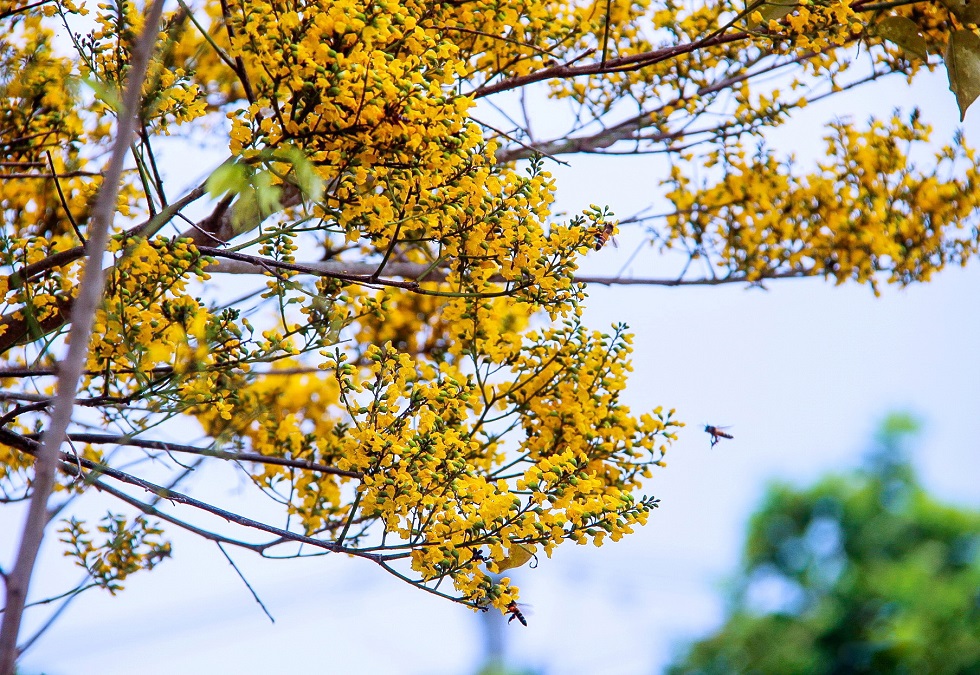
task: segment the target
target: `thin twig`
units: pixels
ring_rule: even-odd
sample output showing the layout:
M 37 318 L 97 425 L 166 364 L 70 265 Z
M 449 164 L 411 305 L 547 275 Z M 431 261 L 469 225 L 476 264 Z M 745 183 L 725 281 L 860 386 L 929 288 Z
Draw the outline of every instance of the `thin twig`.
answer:
M 720 36 L 691 42 L 609 60 L 604 63 L 600 62 L 579 66 L 560 65 L 543 69 L 536 72 L 511 78 L 479 87 L 468 94 L 474 99 L 523 87 L 529 84 L 552 79 L 596 75 L 612 72 L 620 72 L 636 70 L 705 48 L 740 41 L 750 36 L 745 32 L 738 32 L 725 36 Z
M 45 152 L 52 174 L 54 177 L 54 181 L 61 203 L 66 215 L 80 242 L 84 246 L 86 241 L 81 231 L 70 210 L 64 193 L 60 185 L 60 181 L 49 150 Z
M 534 147 L 523 142 L 509 134 L 487 123 L 475 118 L 471 117 L 478 124 L 487 128 L 505 137 L 532 152 L 546 157 L 554 161 L 559 164 L 566 166 L 571 166 L 566 162 L 544 151 L 537 151 Z
M 263 611 L 273 624 L 275 620 L 258 595 L 230 556 L 223 547 L 220 542 L 215 542 L 217 546 L 246 586 Z
M 210 247 L 198 246 L 198 250 L 204 255 L 247 263 L 254 266 L 254 271 L 258 272 L 264 269 L 280 269 L 319 276 L 330 277 L 353 283 L 371 286 L 392 286 L 420 293 L 419 283 L 412 281 L 397 281 L 389 279 L 373 278 L 374 267 L 371 275 L 358 275 L 341 272 L 329 272 L 324 269 L 309 265 L 301 265 Z
M 606 10 L 604 26 L 603 45 L 601 55 L 601 63 L 605 64 L 607 60 L 609 35 L 610 29 L 610 20 L 611 0 L 607 0 L 606 5 Z
M 0 13 L 0 20 L 19 14 L 44 5 L 53 0 L 41 0 L 35 3 L 5 11 Z
M 90 575 L 86 575 L 85 579 L 74 589 L 63 595 L 47 599 L 38 603 L 32 603 L 28 606 L 51 602 L 67 595 L 64 600 L 60 605 L 37 631 L 19 647 L 21 655 L 29 650 L 35 643 L 56 621 L 74 600 L 81 596 L 84 591 L 97 586 L 95 583 L 85 585 L 85 581 L 91 578 Z

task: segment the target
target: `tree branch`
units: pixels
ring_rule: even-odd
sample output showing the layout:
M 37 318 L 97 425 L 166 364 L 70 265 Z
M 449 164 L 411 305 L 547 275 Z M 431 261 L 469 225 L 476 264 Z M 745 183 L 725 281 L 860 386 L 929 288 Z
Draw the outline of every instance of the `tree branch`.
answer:
M 364 476 L 361 472 L 345 470 L 309 461 L 262 455 L 257 453 L 236 453 L 207 448 L 172 443 L 161 441 L 148 440 L 108 434 L 84 433 L 72 433 L 67 437 L 71 440 L 85 443 L 126 445 L 146 449 L 193 454 L 227 460 L 242 461 L 283 466 L 356 479 L 360 479 Z
M 250 273 L 268 272 L 273 269 L 287 270 L 317 276 L 332 277 L 343 281 L 371 286 L 392 286 L 416 292 L 420 290 L 417 281 L 398 281 L 387 279 L 375 278 L 374 274 L 377 269 L 377 265 L 372 266 L 372 274 L 352 274 L 347 271 L 335 271 L 336 267 L 322 267 L 323 263 L 316 265 L 289 263 L 258 256 L 251 255 L 204 246 L 199 246 L 198 250 L 204 255 L 219 258 L 224 258 L 248 265 L 239 269 L 248 269 Z M 351 265 L 340 265 L 346 270 Z M 209 266 L 207 270 L 212 271 L 213 266 Z
M 47 520 L 47 502 L 53 488 L 58 453 L 72 415 L 77 388 L 86 359 L 95 312 L 102 298 L 105 279 L 102 270 L 102 257 L 107 247 L 108 233 L 112 223 L 126 154 L 135 130 L 142 89 L 158 31 L 164 0 L 154 0 L 147 13 L 144 29 L 135 44 L 122 102 L 116 137 L 103 183 L 93 208 L 86 251 L 88 256 L 78 296 L 72 309 L 72 324 L 67 355 L 59 367 L 57 395 L 47 431 L 35 461 L 33 492 L 14 568 L 6 580 L 7 602 L 0 633 L 0 675 L 13 675 L 18 654 L 16 644 L 31 577 Z
M 482 85 L 468 94 L 475 99 L 527 86 L 533 83 L 551 79 L 570 78 L 636 70 L 685 54 L 704 48 L 738 41 L 750 36 L 748 32 L 738 32 L 727 36 L 715 35 L 696 41 L 595 63 L 579 66 L 559 65 L 521 76 L 513 77 L 494 84 Z
M 0 21 L 14 15 L 31 10 L 44 5 L 53 0 L 40 0 L 40 1 L 27 5 L 18 8 L 14 8 L 6 11 L 0 12 Z
M 253 544 L 248 546 L 260 551 L 270 546 L 286 541 L 306 544 L 323 550 L 362 557 L 377 562 L 381 559 L 378 555 L 282 529 L 220 508 L 184 494 L 88 459 L 58 451 L 55 459 L 68 466 L 68 472 L 77 474 L 79 466 L 98 476 L 103 475 L 142 489 L 162 499 L 190 506 L 240 526 L 276 535 L 279 539 L 269 544 Z M 0 429 L 0 440 L 36 457 L 41 452 L 38 442 Z M 148 509 L 140 507 L 144 512 L 163 517 L 155 507 L 145 505 Z M 99 480 L 93 476 L 84 476 L 85 480 L 92 485 Z M 219 535 L 206 533 L 207 538 L 214 539 Z M 222 537 L 221 540 L 230 543 L 237 543 Z M 206 532 L 195 527 L 199 535 Z M 103 484 L 101 489 L 108 487 Z M 110 489 L 111 493 L 119 495 Z
M 7 277 L 8 289 L 15 289 L 23 287 L 33 278 L 53 268 L 69 264 L 85 255 L 85 247 L 80 246 L 52 254 L 37 262 L 25 266 Z M 204 185 L 199 185 L 179 200 L 170 204 L 155 216 L 128 230 L 125 237 L 151 237 L 166 225 L 183 208 L 205 194 Z M 12 347 L 32 338 L 29 324 L 22 311 L 18 310 L 0 317 L 0 354 L 4 353 Z M 44 335 L 64 325 L 75 302 L 74 298 L 59 296 L 52 312 L 38 324 Z M 109 271 L 103 269 L 103 276 Z
M 639 278 L 576 276 L 572 281 L 579 283 L 602 285 L 690 286 L 742 283 L 756 283 L 770 279 L 811 277 L 817 274 L 806 270 L 792 270 L 783 272 L 775 272 L 757 280 L 741 276 L 690 279 L 676 278 Z M 371 263 L 345 263 L 333 261 L 314 261 L 295 264 L 290 267 L 301 273 L 319 276 L 334 276 L 340 269 L 354 277 L 376 268 Z M 428 271 L 427 280 L 440 280 L 446 277 L 445 271 L 438 268 L 432 269 L 427 265 L 415 263 L 398 263 L 385 267 L 393 276 L 400 276 L 413 279 Z M 262 273 L 262 267 L 254 263 L 240 263 L 223 261 L 207 268 L 209 273 L 244 274 L 255 274 Z

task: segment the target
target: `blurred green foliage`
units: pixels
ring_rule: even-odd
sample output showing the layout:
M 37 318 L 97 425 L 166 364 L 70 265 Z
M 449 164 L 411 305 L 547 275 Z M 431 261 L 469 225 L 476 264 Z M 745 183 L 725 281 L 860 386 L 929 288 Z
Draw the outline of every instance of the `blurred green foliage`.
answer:
M 865 468 L 845 476 L 829 476 L 805 491 L 782 485 L 771 486 L 760 510 L 751 519 L 742 568 L 735 585 L 727 621 L 716 634 L 693 645 L 683 659 L 667 670 L 671 673 L 907 673 L 911 674 L 980 673 L 980 512 L 940 504 L 922 490 L 907 459 L 906 447 L 918 431 L 918 424 L 907 414 L 890 415 L 881 426 Z

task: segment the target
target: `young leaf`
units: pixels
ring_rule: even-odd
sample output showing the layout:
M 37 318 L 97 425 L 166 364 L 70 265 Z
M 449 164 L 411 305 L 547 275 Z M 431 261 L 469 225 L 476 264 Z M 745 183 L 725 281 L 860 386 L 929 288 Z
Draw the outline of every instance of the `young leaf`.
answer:
M 295 147 L 289 147 L 285 153 L 285 159 L 292 164 L 294 180 L 304 195 L 313 201 L 317 201 L 322 198 L 324 190 L 324 181 L 315 171 L 314 166 L 300 149 Z
M 751 29 L 761 25 L 766 26 L 770 20 L 779 20 L 786 16 L 796 9 L 797 3 L 793 0 L 777 0 L 774 2 L 753 3 L 756 5 L 749 13 L 749 17 L 748 24 Z M 756 10 L 762 15 L 762 21 L 757 23 L 752 20 L 751 16 Z
M 268 171 L 261 171 L 254 176 L 252 180 L 252 184 L 254 188 L 258 206 L 261 210 L 261 214 L 263 218 L 282 209 L 280 200 L 281 192 L 281 188 L 277 185 L 272 185 L 273 174 Z
M 118 113 L 122 107 L 122 103 L 120 93 L 118 89 L 100 80 L 93 77 L 85 77 L 81 80 L 90 87 L 98 98 L 112 109 Z
M 960 112 L 960 122 L 964 120 L 966 111 L 980 94 L 980 37 L 969 30 L 956 30 L 950 36 L 945 58 L 950 84 L 950 89 L 955 93 Z
M 257 228 L 262 219 L 261 212 L 255 190 L 250 187 L 240 193 L 232 208 L 232 223 L 234 235 L 238 235 L 250 231 Z
M 280 200 L 281 188 L 277 185 L 272 184 L 273 174 L 268 171 L 260 171 L 247 178 L 245 187 L 239 191 L 239 195 L 233 207 L 233 229 L 236 235 L 244 233 L 256 228 L 268 216 L 282 209 Z
M 230 192 L 236 195 L 248 186 L 248 179 L 246 167 L 236 162 L 226 162 L 217 168 L 208 178 L 206 182 L 206 188 L 209 195 L 214 199 Z

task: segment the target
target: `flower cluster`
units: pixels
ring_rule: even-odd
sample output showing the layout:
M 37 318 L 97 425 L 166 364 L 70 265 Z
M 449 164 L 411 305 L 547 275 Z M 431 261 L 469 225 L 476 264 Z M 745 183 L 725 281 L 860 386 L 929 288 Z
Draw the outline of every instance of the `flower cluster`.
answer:
M 827 157 L 813 173 L 800 173 L 791 159 L 781 161 L 769 150 L 749 157 L 733 152 L 712 158 L 725 168 L 720 180 L 695 186 L 679 169 L 672 174 L 674 189 L 668 194 L 677 209 L 668 219 L 669 232 L 663 235 L 669 243 L 684 242 L 724 273 L 739 274 L 751 282 L 786 275 L 824 275 L 842 283 L 849 279 L 876 286 L 881 272 L 888 273 L 888 280 L 905 284 L 925 280 L 949 263 L 963 264 L 980 250 L 980 229 L 964 227 L 980 215 L 980 180 L 974 151 L 962 142 L 941 148 L 921 171 L 909 157 L 926 152 L 929 130 L 914 113 L 910 118 L 875 121 L 863 132 L 846 123 L 834 123 L 826 139 Z

